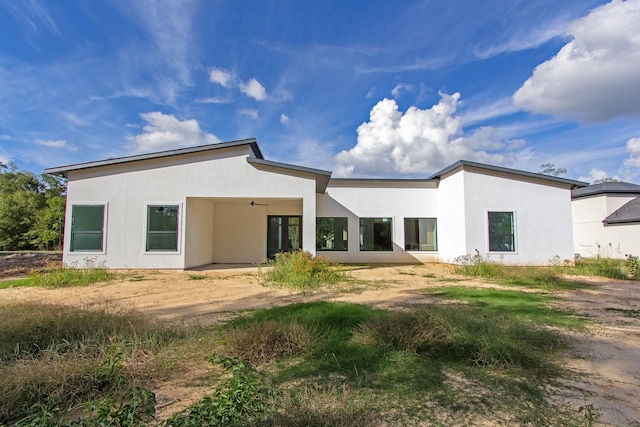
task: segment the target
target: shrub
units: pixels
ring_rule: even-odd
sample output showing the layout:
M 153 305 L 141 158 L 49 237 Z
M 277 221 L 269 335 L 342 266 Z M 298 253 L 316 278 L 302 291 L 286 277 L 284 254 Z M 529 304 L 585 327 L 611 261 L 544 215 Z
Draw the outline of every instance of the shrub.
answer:
M 627 256 L 627 267 L 631 275 L 634 280 L 640 280 L 640 262 L 637 256 L 634 256 L 630 254 L 628 255 Z
M 346 272 L 338 270 L 338 266 L 321 257 L 314 257 L 307 251 L 299 251 L 278 253 L 273 261 L 269 261 L 266 266 L 271 268 L 262 274 L 262 270 L 260 273 L 265 283 L 273 285 L 288 287 L 297 290 L 310 290 L 317 289 L 325 285 L 332 285 L 347 280 Z

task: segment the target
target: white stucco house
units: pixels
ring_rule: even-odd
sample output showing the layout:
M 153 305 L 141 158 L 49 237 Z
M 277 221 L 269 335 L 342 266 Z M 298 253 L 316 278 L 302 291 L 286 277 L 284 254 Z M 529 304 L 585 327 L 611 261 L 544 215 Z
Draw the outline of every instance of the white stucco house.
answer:
M 640 185 L 623 182 L 606 182 L 572 190 L 572 205 L 574 228 L 575 253 L 585 258 L 598 257 L 624 258 L 628 255 L 640 256 Z
M 390 263 L 449 262 L 461 255 L 478 252 L 509 264 L 546 264 L 554 256 L 572 260 L 574 252 L 570 190 L 586 186 L 582 182 L 471 162 L 460 161 L 426 179 L 331 179 L 331 172 L 265 160 L 255 139 L 243 140 L 50 168 L 44 172 L 68 178 L 66 221 L 63 258 L 66 264 L 82 264 L 88 257 L 111 268 L 141 268 L 184 269 L 215 263 L 257 263 L 280 251 L 302 249 L 339 262 L 386 262 Z

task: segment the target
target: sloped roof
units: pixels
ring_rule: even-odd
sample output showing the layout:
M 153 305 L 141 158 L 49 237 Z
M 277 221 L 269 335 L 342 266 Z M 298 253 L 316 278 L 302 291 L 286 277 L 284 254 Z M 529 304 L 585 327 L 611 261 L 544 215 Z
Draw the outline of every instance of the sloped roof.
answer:
M 589 185 L 589 186 L 572 190 L 572 199 L 602 194 L 640 194 L 640 185 L 624 182 L 604 182 L 602 183 Z
M 606 225 L 612 224 L 633 223 L 637 222 L 640 223 L 640 196 L 628 202 L 603 220 L 603 223 Z
M 316 182 L 316 192 L 319 193 L 324 194 L 332 173 L 333 172 L 328 171 L 295 165 L 272 161 L 259 158 L 247 157 L 247 162 L 254 165 L 259 165 L 298 172 L 314 174 Z
M 580 181 L 525 171 L 490 165 L 465 160 L 461 160 L 455 163 L 432 175 L 429 179 L 439 179 L 446 174 L 459 168 L 470 167 L 514 175 L 526 178 L 532 178 L 565 184 L 566 184 L 572 187 L 584 187 L 588 185 L 588 183 Z
M 262 159 L 263 156 L 255 138 L 246 139 L 234 141 L 177 149 L 129 156 L 102 160 L 45 169 L 45 173 L 64 177 L 68 177 L 68 172 L 78 170 L 139 161 L 188 154 L 235 147 L 246 145 L 250 146 L 256 158 Z

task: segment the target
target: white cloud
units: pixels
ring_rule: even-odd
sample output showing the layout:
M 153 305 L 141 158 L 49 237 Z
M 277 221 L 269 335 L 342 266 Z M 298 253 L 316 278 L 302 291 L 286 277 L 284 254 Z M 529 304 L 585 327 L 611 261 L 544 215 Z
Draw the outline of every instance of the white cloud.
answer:
M 218 84 L 226 88 L 229 88 L 231 83 L 233 82 L 234 78 L 233 74 L 227 70 L 220 68 L 213 68 L 210 73 L 210 81 Z
M 200 98 L 194 99 L 194 102 L 198 103 L 209 104 L 226 104 L 230 102 L 230 100 L 229 99 L 225 99 L 213 97 L 208 97 L 204 98 Z
M 160 112 L 149 112 L 140 114 L 140 117 L 148 123 L 143 127 L 143 133 L 135 136 L 133 140 L 136 146 L 136 151 L 142 152 L 185 147 L 206 144 L 217 143 L 221 141 L 214 135 L 202 131 L 196 119 L 186 120 L 179 120 L 174 116 L 170 114 L 164 114 Z
M 35 141 L 37 145 L 43 146 L 51 148 L 57 148 L 55 149 L 63 148 L 71 151 L 75 151 L 78 149 L 68 144 L 66 140 L 48 140 L 36 139 Z
M 608 179 L 621 180 L 617 175 L 612 177 L 610 177 L 606 171 L 596 168 L 592 168 L 587 176 L 580 176 L 578 179 L 581 181 L 592 183 Z
M 264 87 L 257 79 L 253 78 L 245 83 L 240 83 L 240 88 L 241 92 L 250 97 L 256 99 L 254 100 L 260 101 L 265 100 L 267 97 L 266 89 Z
M 619 1 L 615 0 L 610 3 L 592 10 L 588 15 L 573 22 L 569 27 L 569 34 L 574 38 L 562 48 L 556 56 L 536 67 L 533 74 L 514 95 L 513 100 L 518 107 L 537 113 L 545 113 L 588 121 L 601 121 L 640 113 L 640 30 L 640 0 Z
M 286 114 L 282 113 L 280 117 L 280 123 L 284 124 L 288 124 L 290 121 L 290 119 Z
M 371 109 L 369 121 L 360 125 L 357 130 L 357 143 L 352 149 L 342 151 L 336 155 L 336 175 L 347 176 L 388 176 L 403 175 L 426 176 L 461 159 L 498 164 L 512 164 L 515 160 L 515 155 L 510 151 L 509 142 L 499 140 L 496 128 L 488 127 L 481 128 L 465 137 L 460 118 L 455 115 L 460 96 L 458 93 L 451 95 L 441 93 L 440 102 L 428 109 L 422 109 L 412 106 L 403 114 L 394 100 L 384 99 L 380 101 Z M 518 149 L 521 144 L 514 144 Z
M 626 150 L 629 156 L 624 162 L 624 166 L 629 167 L 640 167 L 640 138 L 633 138 L 628 140 L 626 146 Z
M 239 111 L 240 114 L 248 116 L 255 120 L 257 120 L 259 116 L 258 114 L 258 110 L 254 109 L 244 109 Z
M 368 93 L 364 96 L 368 99 L 372 98 L 377 89 L 375 88 L 377 87 L 373 87 L 367 92 Z
M 0 140 L 11 140 L 11 139 L 10 135 L 4 134 L 0 134 Z
M 392 89 L 391 93 L 393 97 L 397 99 L 403 92 L 409 92 L 413 90 L 413 85 L 404 83 L 399 83 Z

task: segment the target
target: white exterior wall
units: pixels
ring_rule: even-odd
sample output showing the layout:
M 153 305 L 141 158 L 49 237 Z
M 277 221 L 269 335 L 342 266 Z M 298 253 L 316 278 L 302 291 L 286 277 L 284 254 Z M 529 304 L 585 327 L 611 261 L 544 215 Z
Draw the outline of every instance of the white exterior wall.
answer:
M 317 254 L 336 262 L 355 263 L 361 262 L 382 263 L 388 262 L 397 263 L 435 262 L 439 261 L 439 253 L 428 251 L 404 251 L 404 218 L 438 218 L 438 188 L 425 188 L 425 183 L 400 185 L 389 182 L 373 182 L 369 181 L 350 185 L 338 182 L 330 183 L 325 194 L 317 194 L 317 217 L 348 217 L 348 251 L 319 251 Z M 388 218 L 392 218 L 392 251 L 361 251 L 359 241 L 359 218 Z M 437 240 L 440 245 L 441 237 L 438 221 Z
M 464 173 L 457 173 L 444 177 L 440 181 L 438 189 L 439 209 L 438 231 L 441 237 L 439 240 L 439 250 L 441 258 L 441 262 L 451 263 L 457 257 L 468 253 L 465 237 L 466 235 L 466 229 L 464 225 L 466 222 L 465 198 L 464 177 Z
M 476 249 L 483 255 L 487 255 L 506 264 L 529 265 L 548 265 L 550 260 L 556 255 L 563 259 L 573 260 L 573 240 L 570 191 L 567 187 L 554 186 L 548 182 L 517 179 L 509 175 L 479 173 L 466 170 L 458 173 L 464 174 L 464 182 L 466 253 L 474 254 Z M 515 231 L 515 252 L 489 252 L 488 225 L 488 211 L 514 211 Z
M 104 252 L 70 252 L 70 232 L 65 234 L 64 263 L 82 266 L 88 257 L 111 268 L 148 268 L 181 269 L 217 261 L 216 255 L 226 262 L 258 262 L 266 256 L 266 231 L 260 236 L 261 222 L 266 229 L 266 211 L 262 210 L 263 219 L 257 219 L 260 206 L 253 206 L 251 212 L 243 216 L 218 201 L 240 201 L 248 205 L 251 200 L 297 200 L 303 217 L 303 248 L 315 254 L 315 176 L 309 172 L 284 171 L 278 168 L 249 164 L 245 158 L 253 153 L 247 145 L 216 150 L 112 165 L 69 172 L 67 196 L 66 230 L 71 230 L 71 211 L 73 204 L 107 204 L 107 218 L 105 223 L 106 245 Z M 177 252 L 145 252 L 147 204 L 179 205 L 179 248 Z M 247 253 L 236 260 L 224 253 L 223 241 L 232 242 L 231 254 Z M 235 229 L 242 236 L 230 236 L 227 229 Z M 243 221 L 247 221 L 242 228 L 236 225 Z
M 640 224 L 630 224 L 604 225 L 602 221 L 608 216 L 628 202 L 634 199 L 637 195 L 602 194 L 574 199 L 572 203 L 574 239 L 574 252 L 586 258 L 601 256 L 616 258 L 625 258 L 626 254 L 640 255 Z

